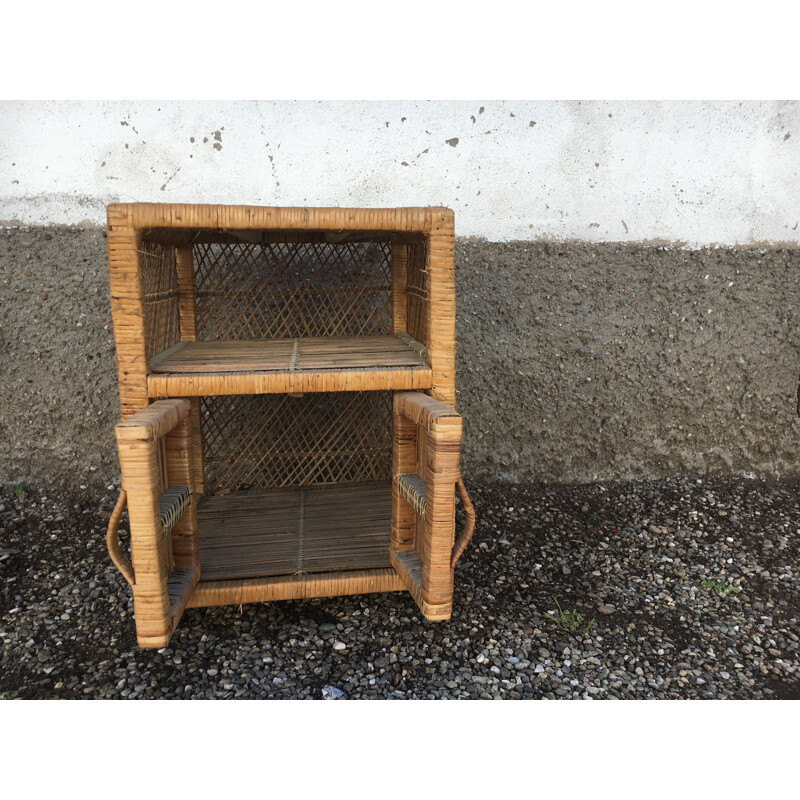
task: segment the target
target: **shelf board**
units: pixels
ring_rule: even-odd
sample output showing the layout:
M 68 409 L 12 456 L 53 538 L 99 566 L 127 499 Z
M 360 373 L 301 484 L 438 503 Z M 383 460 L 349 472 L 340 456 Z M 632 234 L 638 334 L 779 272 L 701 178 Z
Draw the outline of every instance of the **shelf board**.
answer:
M 180 397 L 208 395 L 291 393 L 335 391 L 429 389 L 432 385 L 432 374 L 421 345 L 409 337 L 390 336 L 346 337 L 235 341 L 183 342 L 151 359 L 148 389 L 150 397 Z
M 389 551 L 391 520 L 391 483 L 374 483 L 294 488 L 282 490 L 237 492 L 229 495 L 203 497 L 198 504 L 198 534 L 202 581 L 212 581 L 338 571 L 382 569 L 390 568 Z

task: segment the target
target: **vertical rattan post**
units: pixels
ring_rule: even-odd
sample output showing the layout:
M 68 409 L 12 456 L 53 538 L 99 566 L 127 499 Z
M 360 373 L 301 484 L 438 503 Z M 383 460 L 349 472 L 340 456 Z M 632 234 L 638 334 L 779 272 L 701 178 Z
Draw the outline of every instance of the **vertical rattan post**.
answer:
M 148 360 L 145 340 L 144 299 L 139 270 L 139 253 L 141 245 L 141 234 L 131 226 L 128 207 L 123 206 L 109 206 L 108 213 L 107 248 L 108 252 L 110 299 L 115 340 L 121 415 L 125 419 L 148 404 L 147 387 Z
M 192 250 L 191 246 L 175 247 L 175 258 L 178 294 L 178 307 L 180 323 L 180 335 L 181 341 L 196 341 L 196 322 L 195 289 Z
M 197 397 L 189 398 L 190 405 L 191 427 L 194 473 L 195 491 L 201 495 L 205 493 L 204 474 L 203 449 L 201 418 L 201 398 Z
M 393 243 L 392 248 L 392 297 L 393 333 L 407 333 L 407 301 L 406 288 L 407 280 L 408 244 Z
M 178 304 L 180 323 L 180 341 L 197 341 L 196 318 L 196 298 L 193 253 L 191 244 L 175 248 L 175 258 L 178 293 Z M 190 399 L 191 411 L 191 431 L 193 448 L 195 489 L 200 494 L 204 494 L 204 473 L 202 444 L 200 398 L 194 397 Z
M 455 500 L 455 484 L 459 477 L 459 458 L 462 427 L 460 417 L 443 417 L 432 422 L 427 436 L 426 475 L 427 496 L 424 539 L 423 543 L 422 598 L 427 605 L 438 607 L 439 614 L 449 616 L 452 608 L 453 584 L 453 572 L 450 564 L 454 540 Z
M 455 287 L 454 264 L 454 219 L 452 210 L 444 209 L 435 211 L 432 228 L 428 239 L 427 264 L 429 287 L 429 300 L 426 307 L 428 317 L 429 357 L 433 375 L 433 386 L 429 394 L 455 410 Z
M 393 400 L 393 419 L 392 476 L 414 471 L 416 455 L 416 426 L 407 418 L 398 414 L 398 405 L 396 395 Z M 392 297 L 393 333 L 407 333 L 407 302 L 406 287 L 407 283 L 408 245 L 394 242 L 392 246 Z M 395 553 L 413 548 L 415 531 L 415 511 L 406 503 L 401 501 L 397 485 L 393 482 L 392 491 L 393 495 L 392 508 L 391 548 Z
M 127 498 L 131 539 L 131 558 L 135 579 L 133 587 L 134 611 L 139 645 L 143 647 L 164 646 L 172 633 L 172 615 L 168 591 L 169 560 L 168 543 L 163 534 L 158 501 L 161 486 L 160 449 L 158 441 L 132 438 L 137 434 L 117 426 L 117 439 L 123 488 L 127 493 Z
M 192 497 L 191 503 L 172 530 L 172 549 L 176 567 L 187 567 L 199 570 L 200 566 L 198 542 L 198 527 L 196 501 L 196 490 L 194 474 L 195 464 L 193 457 L 193 448 L 191 424 L 191 417 L 187 415 L 165 438 L 167 485 L 188 486 Z
M 417 428 L 413 421 L 399 412 L 399 396 L 395 394 L 393 401 L 393 436 L 392 459 L 392 476 L 416 472 L 416 452 Z M 392 502 L 391 547 L 392 552 L 402 552 L 413 548 L 415 543 L 416 513 L 412 506 L 403 500 L 399 492 L 397 482 L 392 480 Z

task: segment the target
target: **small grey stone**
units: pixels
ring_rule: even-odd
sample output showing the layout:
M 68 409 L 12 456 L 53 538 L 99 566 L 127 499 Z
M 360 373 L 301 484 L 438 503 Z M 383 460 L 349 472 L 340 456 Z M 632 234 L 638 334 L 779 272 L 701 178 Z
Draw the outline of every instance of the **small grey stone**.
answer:
M 332 632 L 336 630 L 337 628 L 336 624 L 332 623 L 320 623 L 318 627 L 320 633 L 323 634 Z
M 608 615 L 616 613 L 616 608 L 612 605 L 604 604 L 598 607 L 598 612 L 604 615 Z
M 332 645 L 333 649 L 338 651 L 342 651 L 346 649 L 346 644 L 338 640 L 335 640 Z

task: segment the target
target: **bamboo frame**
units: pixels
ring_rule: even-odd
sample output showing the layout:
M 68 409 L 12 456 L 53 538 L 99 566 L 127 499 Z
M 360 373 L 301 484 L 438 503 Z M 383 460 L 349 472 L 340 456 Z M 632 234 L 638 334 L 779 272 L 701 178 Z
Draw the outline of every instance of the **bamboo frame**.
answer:
M 117 424 L 116 433 L 122 476 L 122 488 L 127 497 L 131 542 L 131 563 L 134 580 L 132 584 L 138 643 L 143 647 L 161 647 L 167 643 L 199 578 L 200 570 L 197 548 L 197 524 L 191 436 L 188 422 L 189 406 L 188 401 L 175 399 L 155 403 Z M 187 486 L 192 497 L 190 505 L 173 530 L 173 535 L 166 535 L 160 520 L 159 498 L 168 484 Z
M 160 647 L 168 641 L 184 608 L 407 589 L 428 619 L 447 619 L 452 611 L 454 564 L 470 537 L 474 518 L 458 469 L 462 422 L 455 410 L 455 312 L 453 211 L 443 208 L 343 209 L 132 203 L 108 207 L 109 284 L 116 345 L 122 422 L 116 427 L 124 494 L 109 526 L 109 550 L 132 585 L 139 646 Z M 390 568 L 203 581 L 196 496 L 209 491 L 203 459 L 203 397 L 276 394 L 299 397 L 309 393 L 380 391 L 394 391 L 392 421 L 391 518 L 386 520 Z M 284 346 L 279 343 L 271 350 L 244 344 L 238 354 L 252 353 L 250 367 L 229 360 L 236 348 L 205 346 L 203 316 L 198 321 L 198 270 L 203 271 L 203 253 L 247 253 L 247 247 L 270 247 L 286 253 L 282 243 L 319 248 L 365 242 L 391 260 L 390 295 L 388 330 L 396 342 L 379 352 L 375 328 L 367 329 L 376 356 L 362 363 L 359 350 L 333 340 L 289 339 L 286 363 L 281 362 Z M 189 486 L 192 503 L 166 537 L 158 517 L 159 497 L 169 485 Z M 125 500 L 129 509 L 132 563 L 127 566 L 115 535 Z M 150 270 L 169 262 L 175 281 L 154 283 L 146 296 L 141 271 L 144 257 Z M 454 547 L 455 487 L 465 501 L 469 524 Z M 351 288 L 332 285 L 318 293 L 329 304 L 339 291 L 361 304 Z M 148 318 L 148 302 L 171 326 L 165 334 Z M 235 268 L 246 271 L 251 256 L 244 255 Z M 174 343 L 173 326 L 178 326 L 180 342 Z M 259 290 L 265 304 L 271 293 Z M 407 348 L 400 356 L 397 341 Z M 224 270 L 223 261 L 211 265 Z
M 394 418 L 396 467 L 393 471 L 393 519 L 391 561 L 427 619 L 448 619 L 452 613 L 454 524 L 456 483 L 460 480 L 459 457 L 463 420 L 451 407 L 427 395 L 416 393 L 396 393 L 394 399 Z M 425 458 L 412 474 L 424 487 L 424 501 L 420 496 L 420 490 L 405 477 L 407 469 L 412 466 L 418 445 L 424 442 Z M 411 541 L 412 518 L 415 522 Z
M 455 408 L 454 362 L 455 310 L 453 248 L 454 236 L 453 211 L 443 208 L 357 209 L 327 208 L 297 208 L 133 203 L 108 206 L 108 241 L 110 293 L 117 355 L 121 410 L 123 418 L 146 406 L 150 398 L 209 393 L 225 393 L 231 383 L 216 376 L 209 376 L 210 386 L 192 390 L 198 378 L 148 377 L 150 364 L 144 345 L 144 301 L 138 262 L 143 232 L 153 228 L 250 231 L 282 230 L 291 232 L 329 230 L 342 233 L 353 231 L 421 233 L 427 238 L 427 278 L 430 295 L 425 318 L 430 341 L 424 342 L 431 370 L 430 387 L 424 375 L 410 381 L 401 379 L 394 370 L 359 371 L 338 381 L 319 373 L 280 382 L 257 373 L 227 390 L 227 394 L 270 391 L 295 392 L 383 389 L 423 389 Z M 176 252 L 181 310 L 181 338 L 191 342 L 192 326 L 189 313 L 186 247 L 178 247 Z M 393 314 L 397 329 L 402 313 L 397 295 Z

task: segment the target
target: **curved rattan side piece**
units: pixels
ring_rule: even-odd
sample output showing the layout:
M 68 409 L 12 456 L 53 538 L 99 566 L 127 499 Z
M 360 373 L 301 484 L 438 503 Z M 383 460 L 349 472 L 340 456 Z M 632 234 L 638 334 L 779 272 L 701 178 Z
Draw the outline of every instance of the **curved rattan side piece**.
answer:
M 454 546 L 451 559 L 451 570 L 455 569 L 456 564 L 471 540 L 474 530 L 476 518 L 474 508 L 462 479 L 459 479 L 456 483 L 456 488 L 464 508 L 466 518 L 465 525 Z
M 132 586 L 135 584 L 135 577 L 131 563 L 124 555 L 120 547 L 118 533 L 119 523 L 127 501 L 127 493 L 123 490 L 120 495 L 110 518 L 107 533 L 106 541 L 110 557 L 128 583 Z

